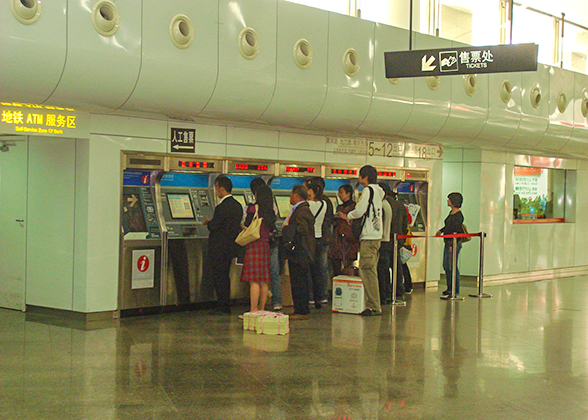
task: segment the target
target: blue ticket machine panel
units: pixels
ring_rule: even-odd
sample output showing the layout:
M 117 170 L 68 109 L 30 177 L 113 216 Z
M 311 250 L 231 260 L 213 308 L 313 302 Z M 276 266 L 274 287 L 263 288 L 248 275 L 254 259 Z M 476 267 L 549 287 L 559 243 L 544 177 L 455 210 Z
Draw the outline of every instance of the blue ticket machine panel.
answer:
M 154 197 L 152 182 L 152 173 L 149 171 L 131 170 L 125 170 L 123 174 L 122 222 L 123 230 L 126 238 L 132 236 L 136 239 L 143 239 L 160 238 L 161 234 Z
M 161 207 L 169 238 L 196 237 L 208 237 L 208 230 L 204 223 L 207 218 L 212 219 L 214 211 L 213 193 L 209 187 L 209 174 L 187 173 L 176 173 L 170 172 L 163 175 L 160 182 L 161 190 Z

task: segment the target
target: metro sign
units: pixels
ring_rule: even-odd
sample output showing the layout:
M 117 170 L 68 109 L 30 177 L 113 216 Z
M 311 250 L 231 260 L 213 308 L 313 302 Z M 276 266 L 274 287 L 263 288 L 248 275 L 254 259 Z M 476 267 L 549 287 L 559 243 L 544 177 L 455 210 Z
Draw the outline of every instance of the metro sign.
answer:
M 385 60 L 386 78 L 399 78 L 470 74 L 536 71 L 537 67 L 538 46 L 534 44 L 517 44 L 513 45 L 506 45 L 475 47 L 449 48 L 430 50 L 417 50 L 397 52 L 385 52 Z

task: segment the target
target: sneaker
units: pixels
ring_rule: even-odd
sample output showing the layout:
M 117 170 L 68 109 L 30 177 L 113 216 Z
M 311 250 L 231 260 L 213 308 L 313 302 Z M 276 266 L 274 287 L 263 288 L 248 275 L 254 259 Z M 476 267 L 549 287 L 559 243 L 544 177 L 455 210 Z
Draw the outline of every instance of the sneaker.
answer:
M 309 304 L 311 305 L 315 304 L 315 301 L 313 300 L 309 300 Z
M 413 289 L 407 289 L 405 290 L 405 294 L 406 294 L 410 295 L 413 291 Z
M 324 298 L 326 299 L 321 300 L 320 303 L 323 304 L 328 304 L 328 299 Z
M 282 312 L 282 306 L 278 305 L 277 305 L 273 307 L 273 312 Z

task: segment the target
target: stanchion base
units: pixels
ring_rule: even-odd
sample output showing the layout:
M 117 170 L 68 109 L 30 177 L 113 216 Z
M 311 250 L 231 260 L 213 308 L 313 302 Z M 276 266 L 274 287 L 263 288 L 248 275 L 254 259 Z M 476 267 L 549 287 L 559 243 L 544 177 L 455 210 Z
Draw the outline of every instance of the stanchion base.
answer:
M 465 297 L 462 297 L 458 295 L 452 296 L 449 295 L 445 296 L 441 296 L 440 299 L 444 300 L 459 301 L 457 300 L 461 301 L 465 300 Z
M 480 298 L 492 298 L 493 296 L 489 294 L 485 293 L 480 293 L 482 294 L 472 294 L 468 295 L 471 297 Z
M 395 300 L 391 302 L 391 305 L 396 306 L 406 306 L 406 302 L 402 300 Z

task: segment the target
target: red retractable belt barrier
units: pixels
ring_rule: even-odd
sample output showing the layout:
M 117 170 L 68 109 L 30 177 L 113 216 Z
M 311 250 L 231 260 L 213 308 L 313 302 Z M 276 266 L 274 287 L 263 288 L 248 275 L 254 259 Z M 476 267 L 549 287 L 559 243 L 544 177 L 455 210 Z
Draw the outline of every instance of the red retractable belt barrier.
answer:
M 480 237 L 482 234 L 482 232 L 478 232 L 480 233 L 457 234 L 441 235 L 437 236 L 435 235 L 431 236 L 421 235 L 397 235 L 397 238 L 423 238 L 428 237 L 449 238 L 453 238 L 474 237 Z M 485 232 L 483 236 L 486 236 Z

